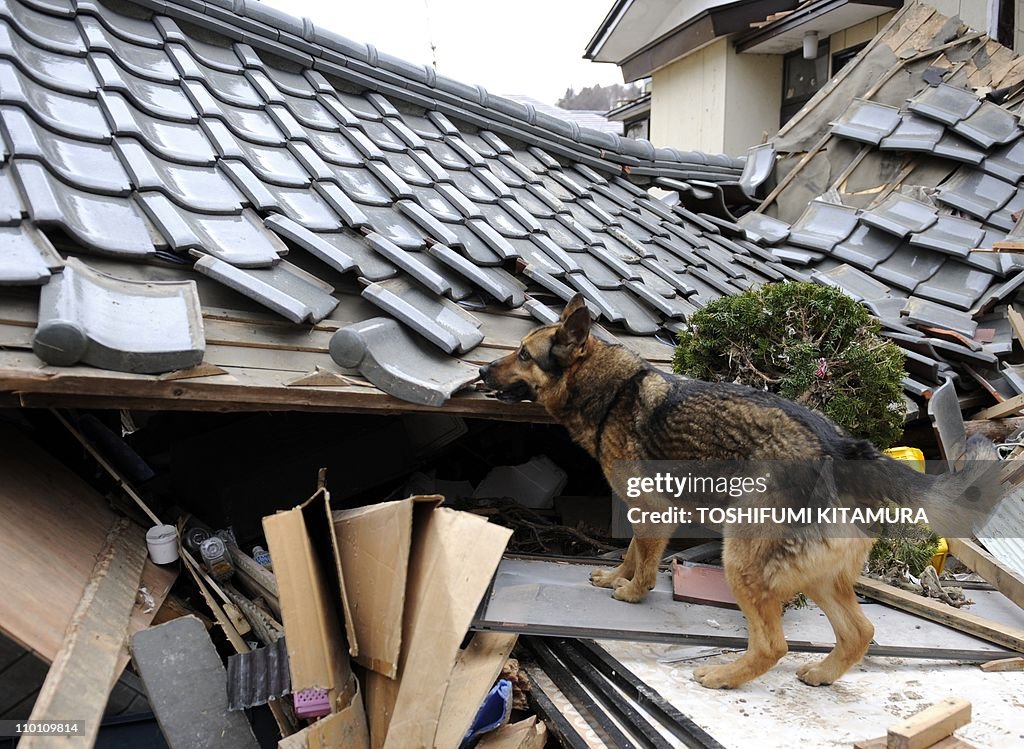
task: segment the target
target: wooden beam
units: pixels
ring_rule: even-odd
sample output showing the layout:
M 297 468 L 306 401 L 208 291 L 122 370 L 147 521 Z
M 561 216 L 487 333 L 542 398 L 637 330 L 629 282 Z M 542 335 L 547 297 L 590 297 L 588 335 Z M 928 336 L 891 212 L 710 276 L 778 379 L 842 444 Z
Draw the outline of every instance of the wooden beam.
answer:
M 441 710 L 437 732 L 433 744 L 439 747 L 458 746 L 470 727 L 482 702 L 500 674 L 517 640 L 517 635 L 488 632 L 477 632 L 467 647 L 462 650 L 452 672 Z
M 964 564 L 979 575 L 1017 605 L 1024 609 L 1024 577 L 991 555 L 980 546 L 969 539 L 947 538 L 948 551 Z
M 973 418 L 976 420 L 987 419 L 998 419 L 1013 415 L 1020 411 L 1024 406 L 1024 393 L 1008 399 L 1003 402 L 990 407 L 976 413 Z
M 999 623 L 979 616 L 866 577 L 861 576 L 856 584 L 857 591 L 864 595 L 894 607 L 953 628 L 1007 648 L 1015 652 L 1024 653 L 1024 629 Z
M 1008 417 L 1003 419 L 993 420 L 965 420 L 964 425 L 967 437 L 979 434 L 994 442 L 1001 442 L 1007 439 L 1010 435 L 1024 427 L 1024 417 Z
M 67 628 L 64 641 L 52 664 L 30 715 L 31 720 L 65 721 L 72 719 L 85 721 L 83 732 L 67 743 L 72 746 L 90 747 L 94 744 L 111 689 L 117 678 L 117 666 L 128 635 L 129 618 L 134 606 L 147 553 L 143 531 L 125 519 L 118 519 L 108 534 L 106 545 L 99 556 L 89 581 Z M 26 736 L 19 745 L 25 749 L 39 749 L 52 744 L 52 737 Z
M 897 724 L 888 728 L 887 735 L 887 749 L 924 749 L 949 736 L 958 728 L 971 722 L 971 702 L 951 696 Z
M 1024 657 L 1013 657 L 989 661 L 980 665 L 981 671 L 987 672 L 1024 671 Z

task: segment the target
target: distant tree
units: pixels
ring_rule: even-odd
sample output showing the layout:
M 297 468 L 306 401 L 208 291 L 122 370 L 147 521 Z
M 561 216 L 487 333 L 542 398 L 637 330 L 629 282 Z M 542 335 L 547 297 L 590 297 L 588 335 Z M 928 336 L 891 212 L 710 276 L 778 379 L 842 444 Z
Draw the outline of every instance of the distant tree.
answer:
M 611 84 L 607 86 L 597 84 L 583 88 L 577 93 L 573 87 L 566 88 L 565 95 L 555 104 L 563 109 L 574 110 L 607 111 L 622 102 L 637 98 L 641 93 L 641 88 L 634 84 L 627 86 L 619 84 Z

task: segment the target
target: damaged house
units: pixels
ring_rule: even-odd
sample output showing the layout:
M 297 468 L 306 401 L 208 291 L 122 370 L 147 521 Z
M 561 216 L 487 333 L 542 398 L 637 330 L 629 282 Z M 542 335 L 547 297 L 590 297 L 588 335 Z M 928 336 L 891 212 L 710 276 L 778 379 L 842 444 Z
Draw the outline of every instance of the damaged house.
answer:
M 1012 440 L 1024 399 L 1018 290 L 1024 279 L 1024 126 L 1024 63 L 1008 47 L 925 4 L 851 2 L 873 31 L 773 135 L 786 102 L 710 139 L 680 135 L 688 151 L 595 130 L 450 78 L 250 0 L 0 0 L 0 435 L 0 555 L 0 719 L 84 720 L 83 746 L 120 729 L 183 746 L 458 747 L 467 735 L 503 725 L 514 705 L 535 716 L 501 728 L 500 746 L 740 746 L 765 730 L 685 708 L 694 695 L 666 676 L 650 643 L 740 649 L 746 632 L 739 612 L 675 601 L 665 574 L 650 607 L 625 607 L 589 585 L 578 561 L 505 556 L 510 518 L 524 519 L 535 552 L 621 554 L 602 532 L 612 501 L 596 469 L 536 404 L 502 402 L 476 389 L 479 367 L 516 350 L 522 337 L 582 293 L 602 338 L 628 346 L 659 368 L 671 370 L 677 333 L 710 301 L 790 279 L 837 287 L 864 305 L 907 356 L 902 410 L 929 454 L 957 460 L 970 431 Z M 986 528 L 957 555 L 997 587 L 977 590 L 981 623 L 904 601 L 890 590 L 872 657 L 972 663 L 1011 659 L 1024 650 L 1020 497 Z M 787 34 L 785 17 L 760 25 L 773 3 L 740 3 L 708 11 L 658 44 L 690 43 L 690 26 L 767 45 Z M 847 743 L 884 731 L 894 713 L 871 701 L 872 681 L 859 718 L 824 723 Z M 800 610 L 790 650 L 799 655 L 821 651 L 819 612 Z M 980 741 L 1008 737 L 1013 707 L 1000 705 L 966 731 Z M 524 614 L 521 601 L 593 601 L 595 628 L 570 609 Z M 613 60 L 618 37 L 644 32 L 621 14 L 588 55 Z M 969 666 L 956 674 L 966 690 L 1002 679 Z M 715 560 L 718 548 L 676 554 L 681 564 Z M 507 660 L 519 634 L 527 634 L 521 667 Z M 656 71 L 651 138 L 668 141 L 659 126 Z M 817 3 L 782 3 L 795 14 L 820 12 Z M 940 697 L 918 694 L 904 718 Z M 731 46 L 726 71 L 749 65 Z M 154 563 L 162 542 L 174 552 L 167 565 Z M 148 728 L 118 714 L 156 716 Z M 734 119 L 727 96 L 717 120 Z

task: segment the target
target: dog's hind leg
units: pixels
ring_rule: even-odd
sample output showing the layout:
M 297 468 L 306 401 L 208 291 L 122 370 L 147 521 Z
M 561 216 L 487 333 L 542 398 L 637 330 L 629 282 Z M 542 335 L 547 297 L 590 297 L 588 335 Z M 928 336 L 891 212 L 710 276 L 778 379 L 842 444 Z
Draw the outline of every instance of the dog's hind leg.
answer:
M 633 560 L 634 566 L 631 576 L 623 575 L 613 581 L 614 592 L 613 597 L 618 600 L 635 603 L 643 600 L 647 594 L 655 585 L 661 558 L 668 542 L 668 538 L 640 538 L 634 537 L 630 548 L 634 550 Z
M 694 678 L 703 686 L 710 688 L 735 688 L 770 670 L 788 650 L 782 627 L 783 597 L 772 588 L 760 569 L 750 568 L 740 569 L 730 566 L 727 555 L 726 564 L 726 578 L 747 621 L 748 631 L 748 650 L 736 660 L 728 664 L 703 666 L 694 670 Z
M 862 658 L 867 650 L 874 633 L 874 627 L 863 613 L 856 599 L 852 582 L 843 578 L 833 578 L 806 592 L 824 612 L 833 628 L 836 638 L 836 647 L 822 660 L 802 667 L 796 672 L 799 679 L 812 686 L 831 684 Z
M 624 556 L 620 564 L 612 568 L 601 568 L 591 571 L 590 582 L 597 587 L 613 588 L 616 580 L 622 578 L 631 578 L 636 568 L 637 550 L 637 540 L 635 535 L 631 540 Z

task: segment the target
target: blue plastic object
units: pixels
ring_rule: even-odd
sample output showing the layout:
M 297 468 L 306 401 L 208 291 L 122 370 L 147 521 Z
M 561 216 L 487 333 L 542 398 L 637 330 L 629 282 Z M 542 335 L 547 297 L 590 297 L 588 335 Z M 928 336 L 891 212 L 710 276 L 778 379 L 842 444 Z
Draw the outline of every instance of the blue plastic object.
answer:
M 469 730 L 460 745 L 460 749 L 468 749 L 474 745 L 481 735 L 494 730 L 505 724 L 509 719 L 512 707 L 512 685 L 510 681 L 501 678 L 486 696 L 477 713 Z

